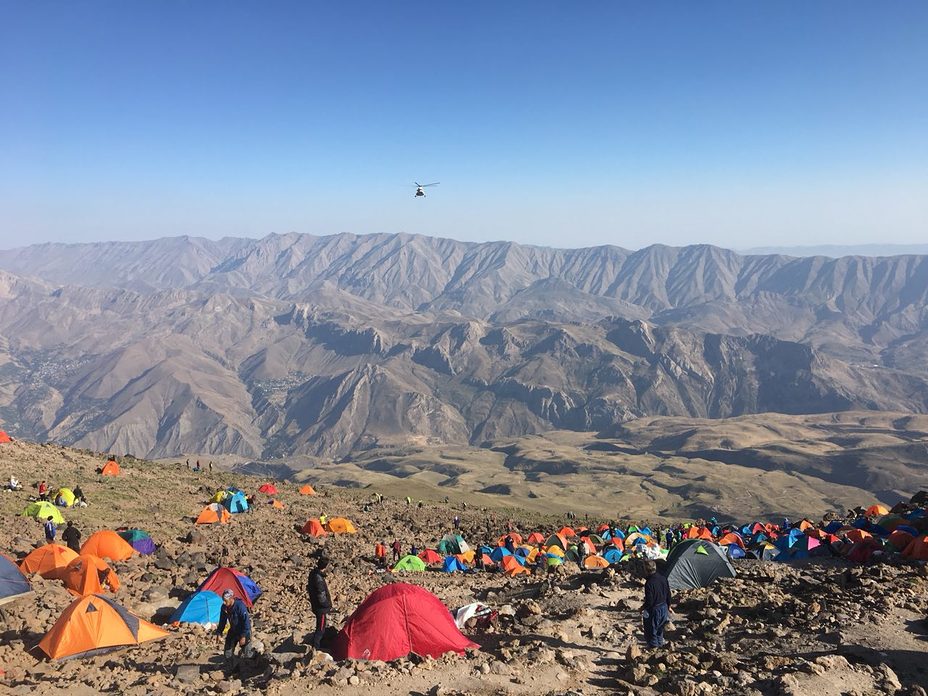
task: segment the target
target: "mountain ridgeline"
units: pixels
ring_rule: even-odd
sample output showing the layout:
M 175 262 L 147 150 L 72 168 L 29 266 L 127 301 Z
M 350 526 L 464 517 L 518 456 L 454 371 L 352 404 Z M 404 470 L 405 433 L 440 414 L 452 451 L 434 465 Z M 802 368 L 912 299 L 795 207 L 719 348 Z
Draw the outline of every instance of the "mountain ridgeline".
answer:
M 154 457 L 190 452 L 230 453 L 264 459 L 302 455 L 336 458 L 372 447 L 485 443 L 556 429 L 600 431 L 645 414 L 713 418 L 772 411 L 799 415 L 851 409 L 928 412 L 928 256 L 842 257 L 746 256 L 712 246 L 652 247 L 633 252 L 613 246 L 566 250 L 501 243 L 467 243 L 412 235 L 327 236 L 287 234 L 257 240 L 178 237 L 136 243 L 44 244 L 3 252 L 0 275 L 0 422 L 23 437 Z

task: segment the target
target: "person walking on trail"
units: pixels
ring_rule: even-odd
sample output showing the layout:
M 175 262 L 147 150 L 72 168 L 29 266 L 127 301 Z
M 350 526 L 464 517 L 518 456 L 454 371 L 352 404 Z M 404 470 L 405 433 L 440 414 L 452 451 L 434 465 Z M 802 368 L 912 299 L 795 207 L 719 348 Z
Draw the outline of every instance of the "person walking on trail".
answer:
M 66 528 L 62 534 L 62 540 L 66 543 L 68 548 L 77 553 L 80 553 L 80 543 L 81 533 L 74 525 L 72 521 L 68 521 L 66 527 Z
M 245 603 L 240 599 L 235 597 L 232 589 L 226 589 L 222 595 L 222 604 L 219 623 L 215 634 L 221 639 L 227 624 L 228 628 L 224 643 L 225 670 L 230 674 L 238 667 L 238 662 L 235 657 L 235 648 L 239 647 L 239 657 L 248 657 L 250 653 L 251 631 L 251 620 Z
M 402 549 L 401 544 L 398 539 L 395 539 L 392 545 L 392 557 L 394 565 L 399 561 L 402 555 Z
M 52 516 L 48 516 L 46 521 L 44 525 L 44 531 L 46 543 L 50 543 L 54 542 L 56 535 L 57 529 Z
M 642 615 L 644 634 L 648 647 L 655 648 L 663 646 L 666 642 L 663 636 L 664 625 L 669 621 L 669 609 L 672 601 L 671 592 L 667 578 L 662 574 L 657 572 L 656 562 L 650 560 L 645 563 L 645 570 L 647 578 L 644 588 L 644 602 L 642 608 Z
M 327 615 L 332 611 L 333 607 L 324 571 L 330 562 L 325 556 L 319 558 L 316 566 L 310 573 L 307 584 L 307 591 L 310 600 L 312 611 L 315 616 L 316 623 L 311 644 L 316 650 L 320 650 L 327 623 Z

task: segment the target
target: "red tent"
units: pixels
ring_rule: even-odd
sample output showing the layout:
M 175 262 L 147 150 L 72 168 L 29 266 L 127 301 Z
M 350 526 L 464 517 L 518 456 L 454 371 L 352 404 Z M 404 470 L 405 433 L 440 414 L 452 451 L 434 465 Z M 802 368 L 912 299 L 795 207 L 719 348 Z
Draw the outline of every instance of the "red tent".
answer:
M 430 549 L 426 549 L 418 554 L 419 558 L 429 565 L 439 564 L 443 562 L 444 557 L 439 554 L 435 551 Z
M 387 661 L 403 657 L 412 652 L 425 656 L 439 657 L 447 652 L 462 653 L 465 649 L 479 647 L 464 636 L 456 626 L 449 611 L 438 598 L 423 588 L 403 583 L 394 583 L 382 587 L 370 594 L 355 611 L 338 634 L 333 645 L 333 656 L 338 660 L 351 658 Z
M 258 488 L 259 492 L 269 495 L 276 495 L 278 492 L 277 488 L 273 484 L 269 483 L 265 483 Z
M 10 437 L 5 431 L 1 430 L 0 431 L 0 443 L 7 443 L 11 442 L 11 438 Z

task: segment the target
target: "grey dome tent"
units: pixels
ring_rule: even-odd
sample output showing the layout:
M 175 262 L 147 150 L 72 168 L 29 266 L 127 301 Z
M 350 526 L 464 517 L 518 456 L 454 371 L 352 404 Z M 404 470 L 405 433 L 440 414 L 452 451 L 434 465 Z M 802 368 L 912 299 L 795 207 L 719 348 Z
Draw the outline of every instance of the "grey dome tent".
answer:
M 667 557 L 663 572 L 672 590 L 694 589 L 707 586 L 719 577 L 736 577 L 736 572 L 720 546 L 701 539 L 693 539 L 681 542 L 674 547 Z

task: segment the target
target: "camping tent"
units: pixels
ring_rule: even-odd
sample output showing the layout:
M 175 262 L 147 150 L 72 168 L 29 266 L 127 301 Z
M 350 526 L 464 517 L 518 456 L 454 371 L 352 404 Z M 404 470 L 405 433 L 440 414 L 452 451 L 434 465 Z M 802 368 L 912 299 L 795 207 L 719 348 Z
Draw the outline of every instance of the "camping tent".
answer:
M 73 560 L 78 557 L 77 553 L 65 546 L 54 543 L 49 543 L 35 549 L 20 561 L 20 569 L 26 573 L 36 573 L 45 578 L 47 573 L 64 568 Z
M 326 536 L 327 532 L 318 519 L 314 518 L 310 518 L 301 529 L 301 533 L 307 535 L 314 537 Z
M 105 652 L 121 647 L 133 645 L 166 637 L 169 633 L 128 612 L 125 608 L 113 600 L 100 595 L 92 595 L 77 599 L 70 605 L 39 643 L 39 648 L 53 659 L 83 656 Z
M 470 550 L 469 546 L 460 534 L 447 534 L 442 538 L 437 547 L 438 553 L 445 555 L 456 555 Z
M 231 514 L 221 504 L 214 502 L 207 505 L 201 512 L 197 518 L 195 524 L 211 524 L 218 523 L 225 524 L 231 521 Z
M 623 554 L 622 550 L 613 547 L 611 548 L 607 548 L 603 553 L 603 558 L 611 564 L 617 563 L 621 561 Z
M 466 571 L 466 567 L 456 556 L 449 556 L 444 559 L 442 566 L 442 570 L 447 573 L 460 572 Z
M 928 535 L 921 535 L 912 539 L 902 552 L 903 557 L 915 560 L 928 560 Z
M 349 519 L 340 517 L 329 520 L 326 526 L 329 531 L 335 534 L 348 533 L 353 534 L 357 532 L 357 529 Z
M 134 528 L 130 529 L 117 530 L 117 535 L 131 545 L 134 550 L 142 555 L 149 555 L 155 552 L 156 546 L 151 537 L 145 531 Z
M 278 492 L 277 487 L 270 483 L 265 483 L 260 486 L 258 490 L 261 494 L 262 493 L 269 495 L 277 495 Z
M 30 516 L 42 521 L 46 521 L 48 517 L 52 517 L 54 524 L 64 524 L 65 521 L 58 508 L 46 501 L 36 501 L 28 505 L 23 511 L 22 516 Z
M 220 567 L 215 569 L 197 589 L 199 591 L 209 590 L 221 596 L 226 589 L 230 589 L 236 597 L 240 599 L 250 608 L 255 600 L 260 596 L 262 592 L 255 582 L 245 574 L 235 569 L 226 567 Z
M 589 569 L 604 568 L 610 565 L 609 561 L 602 556 L 594 555 L 590 555 L 584 558 L 583 564 L 585 568 Z
M 103 465 L 99 472 L 102 476 L 119 476 L 121 472 L 120 466 L 115 459 L 110 459 Z
M 223 506 L 231 513 L 236 514 L 245 512 L 249 509 L 247 498 L 243 492 L 239 490 L 231 491 L 230 489 L 222 501 Z
M 884 516 L 889 514 L 890 510 L 885 506 L 881 504 L 874 504 L 867 508 L 865 512 L 865 517 Z
M 438 598 L 423 588 L 403 583 L 393 583 L 375 590 L 353 613 L 337 636 L 333 646 L 333 656 L 338 660 L 351 658 L 388 661 L 403 657 L 412 652 L 424 656 L 439 657 L 448 652 L 463 653 L 465 649 L 479 647 L 461 634 L 448 610 Z
M 418 554 L 419 558 L 423 560 L 428 565 L 434 565 L 442 563 L 444 559 L 440 554 L 433 550 L 429 549 L 426 549 Z
M 668 556 L 664 572 L 672 589 L 678 590 L 705 587 L 717 578 L 737 576 L 735 570 L 725 555 L 725 551 L 715 544 L 701 539 L 685 540 L 675 546 Z
M 103 559 L 89 554 L 80 554 L 64 568 L 47 573 L 48 578 L 61 580 L 68 591 L 72 594 L 78 596 L 85 596 L 95 594 L 101 594 L 104 590 L 104 584 L 114 593 L 119 589 L 120 583 L 116 574 Z
M 552 534 L 547 538 L 543 544 L 544 548 L 549 549 L 553 547 L 557 547 L 564 551 L 568 548 L 567 540 L 559 534 Z
M 75 496 L 72 490 L 68 488 L 61 488 L 55 493 L 54 499 L 56 503 L 60 500 L 64 507 L 70 507 L 74 505 L 75 500 Z
M 81 554 L 88 554 L 113 561 L 121 561 L 126 560 L 138 552 L 130 544 L 116 533 L 110 530 L 102 530 L 96 532 L 89 537 L 81 547 Z
M 19 567 L 10 559 L 0 554 L 0 605 L 2 605 L 29 594 L 32 590 L 29 580 L 24 576 Z
M 10 443 L 12 440 L 10 436 L 4 431 L 0 429 L 0 444 Z
M 306 495 L 311 496 L 316 494 L 314 488 L 308 484 L 304 484 L 299 490 L 299 495 Z
M 536 545 L 544 544 L 545 538 L 541 533 L 537 532 L 532 532 L 525 541 L 529 544 Z
M 501 569 L 507 576 L 512 577 L 521 574 L 530 574 L 530 572 L 519 560 L 519 556 L 508 555 L 502 558 L 500 565 Z
M 209 590 L 193 592 L 185 599 L 170 617 L 169 623 L 192 623 L 205 625 L 218 624 L 222 605 L 222 598 L 217 594 Z
M 424 561 L 416 556 L 412 555 L 406 555 L 395 564 L 391 570 L 391 572 L 405 571 L 414 572 L 421 572 L 426 570 L 426 565 Z

